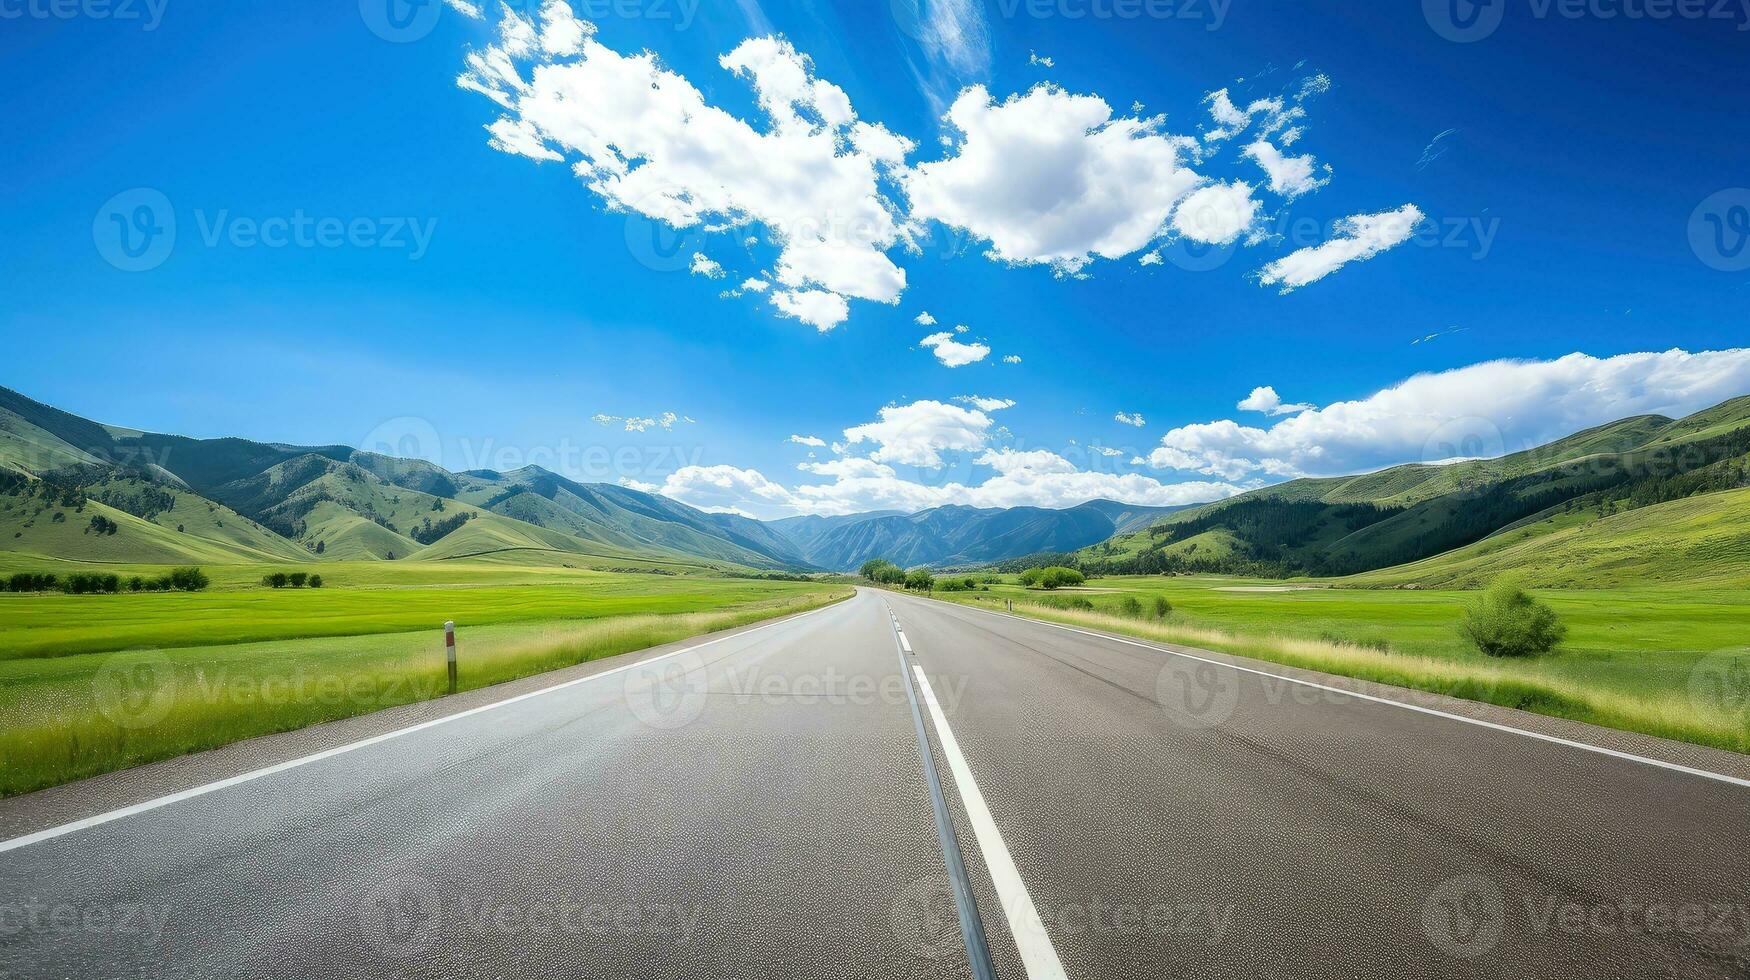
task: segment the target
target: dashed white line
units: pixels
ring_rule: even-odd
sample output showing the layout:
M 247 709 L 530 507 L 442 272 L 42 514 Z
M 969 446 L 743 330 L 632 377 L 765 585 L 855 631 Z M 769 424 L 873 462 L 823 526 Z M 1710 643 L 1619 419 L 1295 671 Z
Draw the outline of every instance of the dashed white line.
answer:
M 1063 980 L 1066 975 L 1060 960 L 947 721 L 921 667 L 914 665 L 913 670 L 922 696 L 933 720 L 940 743 L 985 863 L 990 874 L 1029 980 Z

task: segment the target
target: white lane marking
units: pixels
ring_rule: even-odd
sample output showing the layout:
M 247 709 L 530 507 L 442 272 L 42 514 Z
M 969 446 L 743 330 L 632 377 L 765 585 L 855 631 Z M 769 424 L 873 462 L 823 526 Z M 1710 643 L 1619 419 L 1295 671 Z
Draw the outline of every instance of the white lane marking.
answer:
M 1750 780 L 1516 727 L 1323 684 L 1172 650 L 1158 645 L 1035 619 L 950 603 L 957 607 L 1106 640 L 1273 679 L 1376 703 L 1393 706 L 1427 715 L 1554 744 L 1743 787 L 1750 788 Z
M 913 650 L 904 632 L 902 630 L 897 633 L 902 650 L 907 654 L 912 654 Z
M 838 605 L 834 603 L 792 617 L 600 672 L 375 736 L 223 779 L 1 842 L 0 853 L 13 850 L 283 772 L 421 731 L 610 676 L 637 667 L 661 661 L 778 626 L 786 625 Z
M 944 715 L 921 667 L 913 665 L 913 671 L 930 714 L 985 863 L 990 873 L 1028 976 L 1032 980 L 1059 980 L 1067 977 L 1053 945 Z

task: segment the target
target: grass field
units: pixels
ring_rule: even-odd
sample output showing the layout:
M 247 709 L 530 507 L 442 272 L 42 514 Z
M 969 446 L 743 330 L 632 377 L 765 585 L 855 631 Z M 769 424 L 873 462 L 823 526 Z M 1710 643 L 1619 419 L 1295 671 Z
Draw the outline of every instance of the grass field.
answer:
M 1750 691 L 1731 689 L 1722 698 L 1714 693 L 1719 678 L 1750 677 L 1750 591 L 1735 589 L 1537 590 L 1571 630 L 1555 653 L 1532 661 L 1487 658 L 1467 645 L 1456 629 L 1464 604 L 1474 592 L 1339 589 L 1229 578 L 1124 577 L 1092 580 L 1084 588 L 1042 593 L 1004 582 L 983 593 L 938 593 L 938 597 L 999 609 L 1008 598 L 1026 615 L 1218 650 L 1744 752 L 1750 750 Z M 1116 614 L 1127 595 L 1149 606 L 1157 594 L 1171 602 L 1174 611 L 1164 624 Z M 1044 603 L 1083 598 L 1097 607 L 1091 612 L 1051 608 Z
M 80 596 L 0 594 L 0 791 L 9 795 L 247 738 L 430 698 L 447 691 L 441 626 L 455 619 L 464 652 L 458 686 L 470 689 L 823 605 L 850 593 L 832 584 L 604 572 L 482 563 L 358 563 L 317 565 L 327 584 L 321 590 L 271 590 L 258 585 L 262 574 L 285 566 L 208 566 L 215 585 L 206 592 Z M 143 567 L 118 573 L 161 574 L 162 568 Z M 45 563 L 28 563 L 35 570 L 64 571 Z

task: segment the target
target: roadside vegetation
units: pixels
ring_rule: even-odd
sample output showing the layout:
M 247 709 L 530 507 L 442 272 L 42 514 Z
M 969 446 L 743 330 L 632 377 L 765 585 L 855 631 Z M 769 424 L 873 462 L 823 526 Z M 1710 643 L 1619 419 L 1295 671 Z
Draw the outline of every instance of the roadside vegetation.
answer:
M 320 591 L 261 588 L 261 569 L 215 568 L 224 584 L 207 593 L 121 596 L 83 605 L 64 595 L 0 595 L 0 717 L 0 795 L 14 794 L 244 739 L 439 696 L 447 692 L 442 622 L 454 618 L 460 627 L 460 689 L 471 689 L 826 605 L 851 594 L 847 588 L 817 583 L 524 569 L 448 564 L 430 568 L 415 565 L 325 566 L 334 582 Z
M 1509 579 L 1486 591 L 1353 590 L 1255 579 L 1144 576 L 1089 579 L 1084 585 L 1046 593 L 1025 587 L 1017 576 L 1004 576 L 985 593 L 940 594 L 941 598 L 1000 611 L 1011 601 L 1017 614 L 1254 658 L 1742 752 L 1750 750 L 1750 691 L 1731 687 L 1730 678 L 1750 676 L 1750 594 L 1736 589 L 1523 590 Z

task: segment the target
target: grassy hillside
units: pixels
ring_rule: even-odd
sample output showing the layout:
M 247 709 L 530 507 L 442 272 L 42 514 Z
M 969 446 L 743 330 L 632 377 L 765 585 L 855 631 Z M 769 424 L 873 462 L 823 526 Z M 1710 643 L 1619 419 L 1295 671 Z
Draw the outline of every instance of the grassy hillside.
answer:
M 35 557 L 51 557 L 91 563 L 182 564 L 299 560 L 301 549 L 226 508 L 184 491 L 131 480 L 107 479 L 71 495 L 63 491 L 48 497 L 49 487 L 36 481 L 0 482 L 0 550 Z M 106 498 L 127 508 L 113 507 L 100 498 Z
M 1346 584 L 1368 587 L 1476 588 L 1504 573 L 1519 577 L 1527 586 L 1547 588 L 1612 588 L 1629 585 L 1686 583 L 1712 587 L 1750 588 L 1750 488 L 1695 496 L 1602 516 L 1591 510 L 1550 513 L 1460 549 L 1428 559 L 1341 579 Z
M 1298 480 L 1174 514 L 1144 531 L 1120 536 L 1061 559 L 1095 574 L 1180 572 L 1296 576 L 1354 575 L 1426 561 L 1455 550 L 1467 553 L 1500 532 L 1568 513 L 1594 512 L 1600 517 L 1685 498 L 1750 487 L 1750 398 L 1739 398 L 1679 421 L 1643 415 L 1587 430 L 1537 449 L 1490 460 L 1396 467 L 1356 477 Z M 1612 575 L 1610 583 L 1632 574 L 1640 581 L 1731 580 L 1736 570 L 1680 560 L 1661 572 L 1653 561 Z M 1566 521 L 1570 541 L 1596 532 L 1589 521 Z M 1550 552 L 1543 581 L 1578 581 L 1554 568 L 1556 552 Z M 1614 547 L 1606 529 L 1587 553 L 1604 554 Z M 1536 560 L 1536 552 L 1526 551 L 1523 561 Z M 1697 513 L 1714 505 L 1700 502 Z

